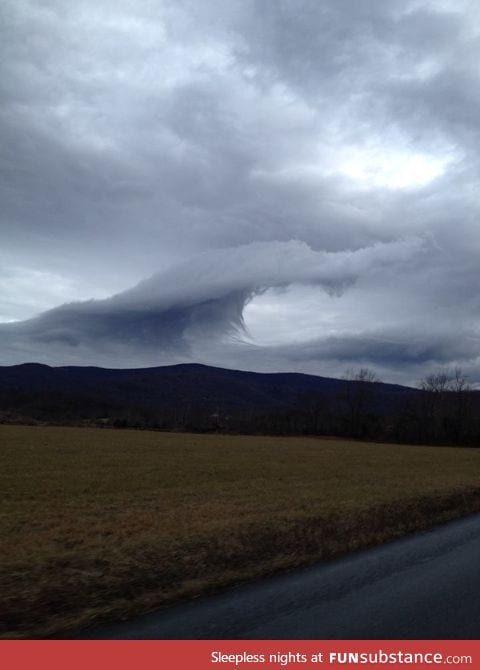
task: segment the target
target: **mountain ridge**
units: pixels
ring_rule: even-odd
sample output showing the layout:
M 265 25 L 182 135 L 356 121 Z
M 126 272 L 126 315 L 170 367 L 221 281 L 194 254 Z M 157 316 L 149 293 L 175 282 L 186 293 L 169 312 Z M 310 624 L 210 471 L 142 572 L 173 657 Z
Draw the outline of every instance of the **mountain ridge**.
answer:
M 0 420 L 27 420 L 58 423 L 103 421 L 117 425 L 165 428 L 220 429 L 256 430 L 260 417 L 284 415 L 303 412 L 306 405 L 338 405 L 338 397 L 346 394 L 348 389 L 358 382 L 293 372 L 271 373 L 227 369 L 194 363 L 142 368 L 107 368 L 92 366 L 53 366 L 32 362 L 0 367 Z M 415 392 L 407 387 L 376 382 L 368 388 L 376 390 L 375 407 L 383 406 L 382 415 L 394 398 Z

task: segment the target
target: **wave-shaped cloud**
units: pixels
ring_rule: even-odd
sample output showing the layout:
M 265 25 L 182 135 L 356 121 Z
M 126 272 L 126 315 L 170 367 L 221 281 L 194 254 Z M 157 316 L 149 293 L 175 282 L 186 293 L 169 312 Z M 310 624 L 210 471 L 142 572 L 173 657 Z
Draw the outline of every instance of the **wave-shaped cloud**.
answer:
M 118 367 L 142 364 L 150 365 L 187 359 L 208 345 L 209 351 L 227 337 L 235 334 L 239 345 L 244 328 L 243 310 L 252 297 L 269 288 L 300 284 L 314 285 L 333 295 L 340 295 L 359 278 L 395 264 L 405 264 L 425 250 L 425 240 L 413 237 L 388 243 L 381 243 L 351 251 L 334 252 L 316 251 L 302 241 L 276 242 L 261 242 L 203 253 L 141 282 L 132 288 L 106 299 L 69 303 L 45 312 L 32 319 L 0 326 L 1 363 L 16 363 L 28 359 L 57 364 L 73 363 L 111 365 Z

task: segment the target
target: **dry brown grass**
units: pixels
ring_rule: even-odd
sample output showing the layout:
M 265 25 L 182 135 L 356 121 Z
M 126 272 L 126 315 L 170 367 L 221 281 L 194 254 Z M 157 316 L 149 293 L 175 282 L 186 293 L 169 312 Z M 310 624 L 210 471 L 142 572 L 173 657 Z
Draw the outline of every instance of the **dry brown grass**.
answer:
M 90 623 L 117 618 L 280 570 L 328 558 L 480 509 L 480 450 L 371 444 L 323 439 L 200 435 L 52 427 L 0 426 L 0 486 L 2 501 L 0 524 L 0 617 L 3 637 L 64 636 Z

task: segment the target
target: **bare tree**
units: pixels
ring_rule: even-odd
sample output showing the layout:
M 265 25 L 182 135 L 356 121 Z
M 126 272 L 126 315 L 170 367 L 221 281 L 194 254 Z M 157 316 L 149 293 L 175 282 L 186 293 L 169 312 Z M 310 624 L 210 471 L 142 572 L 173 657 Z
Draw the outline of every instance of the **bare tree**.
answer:
M 343 386 L 340 399 L 346 410 L 347 432 L 353 436 L 361 438 L 366 437 L 371 433 L 375 417 L 374 406 L 375 384 L 380 381 L 375 372 L 367 367 L 363 367 L 358 369 L 348 369 L 343 378 L 348 383 Z
M 472 417 L 472 397 L 471 388 L 461 368 L 455 368 L 452 374 L 449 386 L 449 390 L 453 397 L 451 404 L 450 414 L 448 418 L 446 428 L 449 435 L 455 443 L 461 443 L 465 442 L 471 429 Z
M 427 375 L 421 382 L 420 385 L 421 389 L 427 392 L 432 393 L 441 394 L 448 390 L 451 379 L 447 372 L 438 372 Z
M 460 367 L 457 367 L 452 370 L 448 369 L 427 375 L 420 383 L 422 390 L 435 393 L 454 392 L 459 393 L 470 390 L 466 376 Z
M 428 439 L 436 441 L 451 441 L 455 443 L 460 443 L 464 441 L 470 428 L 471 412 L 471 389 L 461 368 L 458 367 L 452 370 L 448 369 L 427 375 L 420 383 L 420 387 L 424 392 L 422 399 L 422 419 L 424 423 L 424 431 Z
M 353 381 L 362 382 L 367 382 L 371 383 L 380 382 L 380 380 L 374 371 L 366 367 L 362 367 L 357 369 L 351 368 L 347 370 L 342 379 Z

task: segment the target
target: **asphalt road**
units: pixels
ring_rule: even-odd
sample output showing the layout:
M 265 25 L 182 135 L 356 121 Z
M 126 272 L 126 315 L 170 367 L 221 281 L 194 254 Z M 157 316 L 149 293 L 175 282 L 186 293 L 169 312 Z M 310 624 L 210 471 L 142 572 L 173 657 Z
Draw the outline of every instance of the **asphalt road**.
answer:
M 79 639 L 480 639 L 480 515 L 468 518 L 346 557 L 342 559 L 255 582 L 223 593 L 167 608 L 124 622 L 85 631 Z

